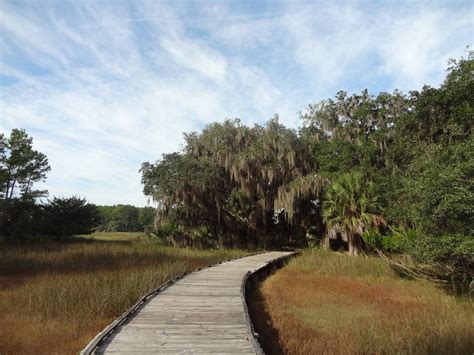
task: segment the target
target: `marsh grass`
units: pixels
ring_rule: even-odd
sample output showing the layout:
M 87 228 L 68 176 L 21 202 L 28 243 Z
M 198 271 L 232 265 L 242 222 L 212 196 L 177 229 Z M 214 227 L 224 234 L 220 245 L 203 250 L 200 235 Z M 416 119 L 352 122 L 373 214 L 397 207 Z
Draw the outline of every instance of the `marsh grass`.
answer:
M 126 235 L 98 235 L 85 239 L 78 238 L 62 242 L 43 241 L 42 243 L 22 245 L 0 245 L 0 350 L 0 354 L 27 353 L 77 353 L 100 330 L 137 301 L 139 297 L 171 278 L 185 271 L 208 265 L 223 260 L 244 255 L 245 251 L 231 250 L 227 251 L 178 249 L 164 246 L 157 241 L 140 234 Z
M 265 335 L 265 327 L 272 326 L 274 331 L 268 336 L 277 337 L 266 344 L 268 353 L 284 352 L 290 354 L 398 354 L 472 354 L 474 350 L 474 305 L 472 299 L 455 297 L 427 282 L 404 280 L 397 276 L 383 260 L 373 257 L 355 257 L 317 250 L 304 252 L 302 256 L 294 259 L 285 267 L 264 281 L 255 299 L 267 314 L 266 322 L 257 324 L 257 330 Z

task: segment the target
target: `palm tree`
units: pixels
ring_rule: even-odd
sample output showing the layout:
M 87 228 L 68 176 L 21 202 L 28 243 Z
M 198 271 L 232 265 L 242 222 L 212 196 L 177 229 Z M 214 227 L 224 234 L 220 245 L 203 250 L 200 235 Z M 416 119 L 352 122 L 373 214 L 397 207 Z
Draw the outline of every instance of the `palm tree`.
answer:
M 330 185 L 325 194 L 325 199 L 323 203 L 323 220 L 326 225 L 326 234 L 321 243 L 328 249 L 330 239 L 335 239 L 340 238 L 348 244 L 349 254 L 356 255 L 362 251 L 363 246 L 362 235 L 365 231 L 371 228 L 379 228 L 387 223 L 382 216 L 369 212 L 375 210 L 375 203 L 368 198 L 363 190 L 363 178 L 361 173 L 357 172 L 351 172 L 343 175 L 337 180 Z

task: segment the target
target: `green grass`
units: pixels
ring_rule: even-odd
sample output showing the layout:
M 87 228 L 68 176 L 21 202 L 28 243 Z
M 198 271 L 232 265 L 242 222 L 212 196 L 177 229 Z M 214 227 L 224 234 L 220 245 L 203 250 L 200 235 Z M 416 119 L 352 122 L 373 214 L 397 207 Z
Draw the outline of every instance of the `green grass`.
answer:
M 78 238 L 86 240 L 107 241 L 152 241 L 159 244 L 160 243 L 159 239 L 153 236 L 148 236 L 144 233 L 140 232 L 95 232 L 89 235 L 81 235 L 73 239 L 77 239 Z
M 138 298 L 169 279 L 183 272 L 231 258 L 245 255 L 249 252 L 238 250 L 196 250 L 180 249 L 163 246 L 159 240 L 137 233 L 99 233 L 91 236 L 74 238 L 62 242 L 44 241 L 40 243 L 17 245 L 2 244 L 0 250 L 0 335 L 0 353 L 77 353 L 100 330 L 136 302 Z

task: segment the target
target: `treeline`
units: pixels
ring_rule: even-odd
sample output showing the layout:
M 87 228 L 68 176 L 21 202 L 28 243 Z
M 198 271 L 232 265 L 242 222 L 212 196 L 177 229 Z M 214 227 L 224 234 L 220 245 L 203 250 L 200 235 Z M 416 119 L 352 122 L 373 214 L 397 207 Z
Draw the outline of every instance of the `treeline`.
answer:
M 382 93 L 375 96 L 365 90 L 359 94 L 349 94 L 341 90 L 334 98 L 312 104 L 301 114 L 302 126 L 299 130 L 289 129 L 280 123 L 277 116 L 264 125 L 246 126 L 237 119 L 210 124 L 201 131 L 184 134 L 185 145 L 181 151 L 163 155 L 156 163 L 144 162 L 141 169 L 144 193 L 157 201 L 159 232 L 173 243 L 183 245 L 213 245 L 224 247 L 257 245 L 267 247 L 320 244 L 334 249 L 345 248 L 355 255 L 373 248 L 394 250 L 401 247 L 427 251 L 436 242 L 436 251 L 426 253 L 426 258 L 439 259 L 450 258 L 455 254 L 462 263 L 471 265 L 474 258 L 474 145 L 472 133 L 474 118 L 474 84 L 473 79 L 474 61 L 451 61 L 445 81 L 439 88 L 423 87 L 421 91 Z M 419 241 L 416 247 L 410 243 L 411 239 Z M 454 250 L 462 244 L 462 250 Z
M 97 208 L 94 204 L 88 203 L 86 199 L 75 196 L 65 198 L 59 198 L 55 197 L 42 203 L 39 203 L 32 199 L 13 199 L 7 204 L 2 204 L 0 212 L 1 213 L 0 236 L 8 240 L 23 240 L 33 237 L 50 236 L 58 240 L 64 237 L 83 234 L 89 234 L 93 232 L 99 221 L 99 216 Z
M 100 218 L 100 224 L 95 228 L 99 231 L 126 232 L 144 232 L 152 231 L 154 227 L 154 221 L 156 213 L 155 209 L 151 207 L 137 207 L 130 205 L 122 205 L 109 206 L 98 206 L 98 210 Z
M 48 195 L 47 190 L 34 190 L 34 183 L 45 180 L 50 167 L 47 157 L 42 153 L 33 149 L 33 139 L 22 129 L 13 129 L 9 136 L 0 133 L 0 240 L 24 240 L 30 237 L 51 236 L 59 240 L 61 237 L 91 233 L 99 222 L 99 212 L 94 204 L 88 203 L 86 199 L 75 196 L 64 198 L 55 197 L 42 203 L 38 200 Z
M 50 168 L 46 155 L 33 149 L 33 139 L 23 129 L 13 129 L 9 136 L 0 133 L 0 239 L 15 240 L 23 240 L 29 237 L 52 236 L 58 239 L 62 237 L 83 234 L 89 234 L 95 231 L 109 231 L 126 232 L 153 231 L 153 226 L 155 215 L 155 209 L 150 207 L 139 208 L 131 205 L 99 206 L 89 203 L 86 199 L 75 196 L 63 198 L 56 197 L 40 202 L 48 196 L 48 190 L 34 190 L 34 184 L 45 180 Z

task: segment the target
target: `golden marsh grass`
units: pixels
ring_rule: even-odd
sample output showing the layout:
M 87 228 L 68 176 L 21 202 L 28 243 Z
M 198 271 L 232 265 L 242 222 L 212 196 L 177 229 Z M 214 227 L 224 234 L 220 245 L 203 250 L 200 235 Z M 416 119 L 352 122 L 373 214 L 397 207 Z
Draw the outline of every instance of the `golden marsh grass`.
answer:
M 157 241 L 136 233 L 127 235 L 111 233 L 61 242 L 45 242 L 27 245 L 0 245 L 0 353 L 5 354 L 32 353 L 77 353 L 100 330 L 137 301 L 139 297 L 171 278 L 183 272 L 231 258 L 246 255 L 245 251 L 233 250 L 220 251 L 214 250 L 195 250 L 179 249 L 163 246 Z
M 257 304 L 253 308 L 257 323 L 257 329 L 267 339 L 266 346 L 270 353 L 284 352 L 290 354 L 472 354 L 474 350 L 474 304 L 471 298 L 459 298 L 449 295 L 443 290 L 430 283 L 399 279 L 383 260 L 374 257 L 362 258 L 316 250 L 305 251 L 301 257 L 293 259 L 288 265 L 265 280 L 255 297 Z M 265 312 L 258 313 L 259 305 Z

